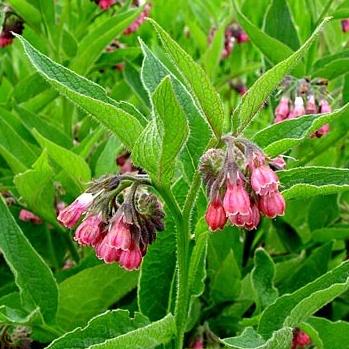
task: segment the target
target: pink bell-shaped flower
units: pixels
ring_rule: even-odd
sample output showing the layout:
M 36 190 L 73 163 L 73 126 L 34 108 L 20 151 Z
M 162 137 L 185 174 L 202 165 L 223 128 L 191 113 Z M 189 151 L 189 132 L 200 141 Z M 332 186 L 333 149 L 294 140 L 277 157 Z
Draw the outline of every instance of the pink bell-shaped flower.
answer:
M 270 218 L 275 218 L 276 216 L 280 216 L 284 215 L 286 206 L 285 201 L 282 195 L 279 191 L 276 191 L 260 197 L 259 202 L 259 208 L 262 213 L 266 216 Z
M 210 230 L 215 231 L 219 229 L 223 229 L 225 225 L 227 220 L 226 213 L 223 206 L 222 200 L 218 197 L 212 199 L 207 209 L 205 217 L 207 223 L 210 229 Z
M 102 234 L 101 229 L 102 219 L 100 215 L 89 215 L 77 228 L 74 236 L 74 240 L 78 242 L 81 245 L 87 245 L 94 246 L 100 239 Z

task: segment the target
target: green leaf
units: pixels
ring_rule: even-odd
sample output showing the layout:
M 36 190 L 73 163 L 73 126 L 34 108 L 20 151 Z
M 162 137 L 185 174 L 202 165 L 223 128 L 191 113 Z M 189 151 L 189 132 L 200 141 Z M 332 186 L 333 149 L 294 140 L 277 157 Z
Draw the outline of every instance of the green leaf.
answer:
M 344 117 L 349 111 L 349 102 L 341 108 L 331 113 L 323 114 L 305 115 L 298 118 L 286 120 L 280 123 L 274 124 L 267 127 L 255 134 L 253 140 L 269 154 L 267 155 L 274 156 L 280 154 L 300 143 L 323 125 L 333 120 Z
M 271 63 L 276 64 L 286 59 L 295 52 L 288 46 L 282 42 L 270 36 L 264 32 L 260 29 L 254 24 L 238 9 L 237 5 L 233 2 L 237 16 L 239 22 L 247 33 L 249 37 L 252 42 L 266 57 Z M 297 77 L 298 75 L 302 76 L 304 73 L 304 65 L 300 64 L 295 69 Z
M 67 149 L 64 148 L 50 141 L 41 135 L 34 129 L 33 134 L 43 149 L 46 149 L 49 156 L 58 166 L 62 168 L 67 175 L 74 181 L 78 188 L 83 189 L 85 183 L 89 181 L 91 177 L 90 169 L 88 165 L 83 158 Z
M 169 309 L 170 296 L 176 265 L 176 238 L 173 220 L 167 219 L 164 231 L 159 233 L 155 242 L 149 248 L 143 261 L 139 280 L 138 293 L 138 302 L 140 311 L 152 321 L 157 320 L 166 315 Z
M 88 346 L 87 349 L 134 349 L 138 348 L 147 349 L 151 349 L 156 347 L 161 344 L 169 342 L 176 332 L 175 320 L 172 314 L 168 314 L 167 316 L 160 320 L 152 323 L 147 326 L 142 327 L 129 332 L 125 334 L 112 339 L 107 340 L 104 342 L 99 344 Z
M 141 327 L 149 325 L 149 321 L 140 314 L 136 313 L 134 318 L 130 318 L 129 311 L 119 309 L 117 310 L 108 311 L 93 318 L 88 323 L 85 328 L 77 328 L 72 331 L 67 333 L 53 341 L 46 349 L 83 349 L 95 344 L 101 343 L 109 339 L 124 335 Z
M 339 226 L 320 228 L 321 229 L 316 229 L 311 232 L 312 236 L 312 239 L 317 242 L 327 242 L 333 240 L 345 240 L 349 238 L 349 226 L 347 225 L 337 225 Z
M 266 99 L 275 88 L 282 80 L 284 76 L 295 68 L 325 25 L 330 20 L 327 18 L 320 24 L 308 40 L 295 52 L 283 61 L 279 63 L 265 73 L 257 80 L 243 97 L 241 102 L 234 112 L 234 120 L 237 119 L 239 124 L 237 128 L 237 132 L 242 132 L 248 125 L 262 106 Z
M 111 136 L 108 140 L 103 150 L 99 156 L 97 161 L 96 163 L 95 172 L 95 176 L 99 177 L 103 175 L 108 174 L 114 173 L 117 169 L 116 165 L 115 160 L 120 150 L 120 142 L 113 136 Z
M 323 67 L 317 70 L 316 69 L 312 76 L 320 76 L 323 78 L 327 79 L 332 80 L 348 72 L 347 68 L 349 63 L 349 58 L 343 58 L 341 59 L 333 60 L 329 63 Z
M 186 141 L 188 134 L 188 127 L 185 115 L 174 93 L 173 86 L 170 77 L 165 77 L 152 95 L 152 100 L 155 110 L 155 118 L 146 128 L 135 145 L 133 153 L 133 160 L 147 170 L 156 183 L 169 184 L 174 174 L 175 160 Z
M 70 69 L 71 69 L 80 74 L 86 74 L 90 70 L 94 63 L 104 51 L 107 45 L 108 45 L 119 35 L 138 17 L 140 10 L 132 10 L 120 13 L 114 16 L 107 18 L 96 26 L 94 23 L 89 33 L 85 35 L 79 44 L 78 51 L 75 57 L 70 64 Z
M 57 310 L 58 294 L 57 285 L 51 271 L 42 259 L 33 248 L 16 223 L 3 200 L 0 198 L 0 248 L 6 261 L 10 267 L 15 276 L 15 281 L 20 291 L 21 300 L 25 310 L 30 311 L 35 310 L 38 306 L 43 316 L 46 321 L 53 321 Z
M 308 284 L 291 294 L 286 294 L 278 298 L 275 303 L 269 306 L 263 313 L 259 323 L 258 332 L 266 339 L 271 337 L 273 332 L 285 326 L 295 327 L 325 305 L 347 289 L 349 284 L 349 261 L 347 261 L 314 281 Z
M 190 131 L 187 143 L 186 144 L 181 155 L 182 161 L 184 165 L 185 172 L 188 178 L 192 178 L 192 177 L 198 166 L 199 160 L 203 153 L 211 136 L 211 133 L 208 125 L 204 119 L 204 117 L 197 108 L 190 94 L 181 82 L 173 75 L 144 43 L 140 40 L 144 57 L 141 74 L 143 84 L 150 94 L 152 94 L 165 76 L 170 75 L 173 83 L 173 87 L 178 101 L 184 111 L 189 124 Z
M 206 117 L 206 118 L 217 138 L 220 138 L 223 129 L 224 115 L 224 110 L 222 102 L 219 95 L 213 86 L 203 69 L 193 60 L 191 56 L 184 51 L 156 22 L 150 19 L 149 20 L 156 30 L 166 51 L 169 55 L 174 64 L 178 67 L 179 72 L 186 82 L 187 87 L 192 91 L 197 103 L 201 108 Z
M 140 122 L 132 115 L 122 109 L 117 103 L 107 96 L 105 90 L 100 86 L 78 75 L 72 71 L 53 61 L 49 58 L 41 53 L 32 46 L 21 36 L 17 35 L 22 44 L 27 55 L 30 61 L 38 71 L 56 90 L 64 95 L 73 102 L 92 115 L 101 123 L 116 134 L 119 139 L 131 150 L 142 129 Z
M 327 319 L 323 318 L 316 317 L 312 317 L 306 322 L 311 325 L 318 333 L 323 343 L 323 349 L 348 349 L 349 347 L 348 339 L 349 327 L 349 323 L 344 321 L 333 322 Z
M 325 195 L 337 193 L 349 190 L 349 169 L 342 169 L 327 167 L 312 167 L 301 167 L 288 170 L 278 171 L 277 173 L 282 184 L 282 186 L 284 197 L 288 199 L 297 197 L 298 198 L 305 198 L 318 195 Z
M 60 295 L 57 316 L 57 323 L 66 330 L 71 330 L 75 327 L 85 325 L 90 318 L 105 310 L 124 296 L 134 288 L 137 283 L 138 273 L 125 271 L 116 265 L 101 264 L 84 270 L 64 280 L 59 286 L 59 291 Z
M 22 103 L 32 98 L 49 88 L 49 86 L 45 80 L 41 77 L 39 73 L 34 73 L 22 79 L 15 85 L 13 92 L 13 96 L 18 103 Z
M 41 217 L 55 225 L 56 223 L 56 216 L 54 198 L 55 200 L 55 192 L 53 182 L 53 178 L 54 174 L 52 168 L 49 166 L 47 153 L 45 150 L 34 164 L 32 169 L 27 170 L 26 172 L 19 174 L 14 178 L 14 182 L 19 193 L 27 204 L 29 208 Z
M 278 296 L 278 291 L 274 285 L 275 270 L 275 266 L 273 261 L 267 252 L 264 249 L 260 248 L 255 251 L 254 262 L 254 267 L 251 273 L 251 279 L 253 288 L 256 296 L 256 300 L 257 314 L 266 307 L 274 302 Z
M 286 0 L 273 0 L 271 6 L 270 6 L 265 18 L 265 32 L 271 36 L 288 45 L 291 49 L 296 50 L 299 48 L 300 44 L 299 40 L 298 35 L 293 22 L 288 4 Z
M 228 348 L 241 349 L 289 349 L 290 347 L 293 336 L 291 328 L 283 328 L 278 331 L 274 332 L 272 337 L 266 342 L 260 335 L 258 335 L 252 327 L 247 327 L 240 336 L 224 339 L 220 341 Z

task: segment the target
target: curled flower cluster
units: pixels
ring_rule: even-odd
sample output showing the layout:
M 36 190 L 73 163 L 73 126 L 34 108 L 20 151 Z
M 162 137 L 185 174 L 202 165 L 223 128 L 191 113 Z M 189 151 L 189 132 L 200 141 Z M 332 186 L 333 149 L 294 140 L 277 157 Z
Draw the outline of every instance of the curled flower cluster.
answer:
M 14 37 L 15 36 L 11 33 L 22 34 L 24 27 L 23 20 L 21 19 L 14 13 L 9 9 L 5 10 L 5 16 L 2 28 L 1 27 L 0 38 L 0 48 L 3 48 L 12 44 Z
M 151 9 L 151 5 L 150 3 L 146 3 L 144 6 L 143 10 L 135 21 L 128 26 L 124 31 L 124 35 L 129 35 L 137 31 L 139 28 L 144 22 L 147 16 L 148 17 L 149 17 Z
M 110 8 L 110 7 L 116 3 L 116 0 L 92 0 L 101 8 L 99 9 L 106 10 Z
M 91 184 L 87 191 L 80 195 L 72 204 L 60 211 L 58 219 L 62 224 L 69 228 L 75 226 L 83 214 L 85 218 L 76 229 L 74 239 L 81 245 L 91 246 L 95 249 L 97 257 L 107 263 L 115 262 L 127 270 L 133 270 L 139 267 L 149 245 L 156 239 L 156 232 L 164 230 L 164 212 L 161 204 L 155 195 L 149 192 L 145 187 L 148 183 L 144 176 L 119 175 L 115 176 L 102 177 Z
M 299 329 L 295 329 L 293 333 L 293 336 L 292 345 L 291 349 L 298 349 L 303 348 L 311 344 L 311 340 L 309 336 L 304 332 Z
M 326 98 L 327 94 L 326 87 L 328 83 L 323 80 L 316 80 L 313 82 L 304 79 L 294 82 L 291 78 L 287 78 L 284 83 L 283 94 L 274 113 L 275 116 L 274 123 L 278 123 L 290 119 L 296 118 L 303 115 L 310 114 L 321 114 L 328 113 L 332 111 L 330 104 Z M 312 135 L 319 138 L 325 135 L 329 132 L 330 128 L 329 124 L 325 124 Z
M 223 229 L 228 220 L 232 225 L 249 230 L 257 229 L 260 221 L 260 213 L 271 219 L 284 214 L 285 210 L 285 201 L 282 195 L 279 191 L 279 180 L 274 170 L 283 168 L 285 164 L 282 158 L 274 161 L 269 161 L 263 152 L 257 146 L 245 139 L 237 139 L 227 135 L 224 139 L 227 144 L 227 150 L 215 149 L 211 149 L 202 157 L 200 168 L 205 185 L 206 184 L 209 197 L 209 204 L 205 216 L 207 224 L 212 231 Z
M 341 21 L 342 31 L 345 33 L 349 32 L 349 19 L 347 19 L 349 18 L 345 19 Z

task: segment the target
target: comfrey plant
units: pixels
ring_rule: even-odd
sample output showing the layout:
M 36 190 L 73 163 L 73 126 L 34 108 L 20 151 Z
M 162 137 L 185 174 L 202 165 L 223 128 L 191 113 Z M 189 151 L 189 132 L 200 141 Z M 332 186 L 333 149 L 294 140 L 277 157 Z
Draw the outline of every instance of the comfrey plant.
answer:
M 189 1 L 153 1 L 147 2 L 129 1 L 48 1 L 10 0 L 26 24 L 22 36 L 13 32 L 16 42 L 1 52 L 0 142 L 0 201 L 0 333 L 8 344 L 56 349 L 164 348 L 309 349 L 315 346 L 345 348 L 348 340 L 335 334 L 349 328 L 346 318 L 349 310 L 345 295 L 349 284 L 349 264 L 347 243 L 349 172 L 347 166 L 348 98 L 347 53 L 342 50 L 346 35 L 341 32 L 342 7 L 335 13 L 336 23 L 326 32 L 327 15 L 338 5 L 333 2 L 311 8 L 311 21 L 304 22 L 304 14 L 290 1 Z M 285 87 L 278 96 L 277 122 L 270 124 L 270 97 L 280 85 Z M 207 35 L 215 22 L 217 29 L 211 43 L 207 44 Z M 236 45 L 231 55 L 231 43 L 246 42 L 248 36 L 249 44 Z M 331 124 L 331 132 L 325 137 L 318 137 L 326 132 L 327 124 Z M 325 79 L 305 79 L 304 76 L 320 76 Z M 13 336 L 12 329 L 18 329 L 19 336 Z M 337 30 L 336 40 L 328 39 Z M 166 24 L 169 34 L 158 23 Z

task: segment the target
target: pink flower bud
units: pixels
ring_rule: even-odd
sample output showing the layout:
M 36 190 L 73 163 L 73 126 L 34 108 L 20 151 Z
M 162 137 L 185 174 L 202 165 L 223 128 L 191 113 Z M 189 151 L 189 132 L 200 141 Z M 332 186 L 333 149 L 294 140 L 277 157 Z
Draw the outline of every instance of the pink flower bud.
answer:
M 122 251 L 114 248 L 107 243 L 106 236 L 103 239 L 99 240 L 95 246 L 96 254 L 98 258 L 103 260 L 105 263 L 109 263 L 118 262 Z
M 292 343 L 292 349 L 302 348 L 306 346 L 311 344 L 311 340 L 309 336 L 304 332 L 298 329 L 297 328 L 294 332 Z
M 320 138 L 323 136 L 327 135 L 329 133 L 330 129 L 330 125 L 328 124 L 324 124 L 322 127 L 317 130 L 314 134 L 315 137 Z
M 342 30 L 344 33 L 349 32 L 349 19 L 345 19 L 341 21 L 342 29 Z
M 134 243 L 133 243 L 130 248 L 130 249 L 125 251 L 121 251 L 120 255 L 119 264 L 125 269 L 130 271 L 133 270 L 138 269 L 141 263 L 142 259 L 142 254 L 140 249 L 138 245 Z
M 78 227 L 75 233 L 74 240 L 78 242 L 81 245 L 87 245 L 94 246 L 100 239 L 102 234 L 101 229 L 102 219 L 100 215 L 89 215 Z
M 288 97 L 284 97 L 286 96 L 282 97 L 278 105 L 275 110 L 275 124 L 284 120 L 288 117 L 290 109 L 289 108 L 289 101 Z
M 218 229 L 223 229 L 226 223 L 227 219 L 225 211 L 223 207 L 222 201 L 219 197 L 212 199 L 209 204 L 205 217 L 207 223 L 210 229 L 210 230 L 215 231 Z
M 303 101 L 302 97 L 297 97 L 295 98 L 294 107 L 288 118 L 296 118 L 305 114 L 304 102 Z
M 286 167 L 286 163 L 283 157 L 281 156 L 279 156 L 275 158 L 270 161 L 270 165 L 279 170 L 281 170 L 285 168 Z
M 19 219 L 25 222 L 31 222 L 35 224 L 42 224 L 43 222 L 41 218 L 32 213 L 32 212 L 25 209 L 21 209 L 19 215 Z
M 259 202 L 259 208 L 262 213 L 266 216 L 270 218 L 275 218 L 276 216 L 280 216 L 284 215 L 286 206 L 285 201 L 281 193 L 277 191 L 276 191 L 260 197 Z
M 123 250 L 128 250 L 130 247 L 132 239 L 131 235 L 130 226 L 125 222 L 125 218 L 124 214 L 119 214 L 110 224 L 108 233 L 106 237 L 106 243 L 115 248 Z
M 310 95 L 312 96 L 309 96 L 306 106 L 306 113 L 309 114 L 317 114 L 317 108 L 314 95 Z
M 245 229 L 250 230 L 258 229 L 256 228 L 258 227 L 260 220 L 260 214 L 258 206 L 254 203 L 253 203 L 251 207 L 251 221 L 245 224 Z
M 204 349 L 204 343 L 202 339 L 196 339 L 194 343 L 190 346 L 190 348 L 195 349 Z
M 238 43 L 240 44 L 241 43 L 245 43 L 249 41 L 249 38 L 247 33 L 242 30 L 240 30 L 236 38 Z
M 321 114 L 325 113 L 329 113 L 332 112 L 332 109 L 328 102 L 328 101 L 323 99 L 323 100 L 320 101 L 320 112 Z
M 3 48 L 10 45 L 13 41 L 13 37 L 8 35 L 5 34 L 7 33 L 1 33 L 0 36 L 0 48 Z
M 243 226 L 249 222 L 251 222 L 251 207 L 249 196 L 243 185 L 241 178 L 237 178 L 236 182 L 232 184 L 231 180 L 227 180 L 227 190 L 224 197 L 223 204 L 224 209 L 232 224 L 239 226 Z
M 279 181 L 277 176 L 273 170 L 267 165 L 255 167 L 252 169 L 251 180 L 251 185 L 256 194 L 261 195 L 265 195 L 278 190 Z
M 57 218 L 63 225 L 69 228 L 73 227 L 78 221 L 83 213 L 87 210 L 92 203 L 94 198 L 93 194 L 89 193 L 83 193 L 71 204 L 62 210 L 59 214 Z
M 99 0 L 99 4 L 98 2 L 99 7 L 103 10 L 106 10 L 110 8 L 115 2 L 115 0 Z

